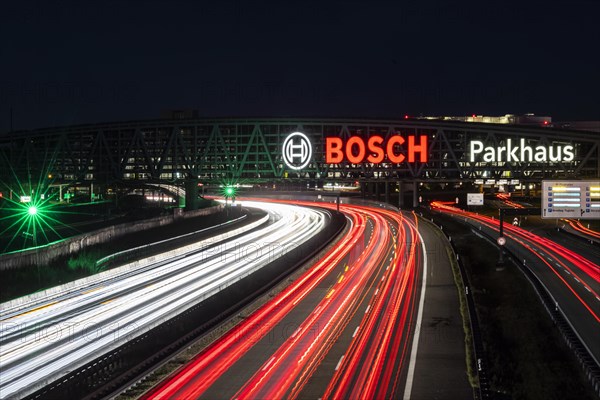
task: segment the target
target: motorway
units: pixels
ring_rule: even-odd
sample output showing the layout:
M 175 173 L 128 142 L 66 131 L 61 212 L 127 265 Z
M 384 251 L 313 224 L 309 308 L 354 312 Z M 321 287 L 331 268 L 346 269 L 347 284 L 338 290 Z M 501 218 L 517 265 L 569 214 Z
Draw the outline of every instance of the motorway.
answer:
M 504 235 L 506 239 L 506 247 L 528 266 L 554 298 L 557 310 L 561 311 L 597 364 L 600 359 L 600 342 L 597 337 L 600 330 L 600 265 L 599 267 L 600 253 L 598 247 L 580 242 L 569 242 L 563 237 L 555 237 L 556 233 L 550 234 L 552 240 L 520 227 L 504 223 Z M 499 222 L 492 218 L 458 209 L 435 201 L 431 207 L 437 211 L 446 213 L 472 225 L 476 231 L 480 230 L 494 238 L 498 236 Z
M 427 267 L 427 252 L 419 231 L 418 221 L 413 214 L 356 205 L 341 205 L 340 209 L 351 221 L 351 229 L 328 253 L 289 286 L 234 328 L 210 345 L 189 363 L 144 396 L 151 399 L 235 398 L 427 398 L 435 385 L 442 393 L 447 390 L 462 397 L 471 395 L 464 372 L 464 346 L 461 321 L 456 324 L 453 338 L 458 350 L 441 350 L 450 361 L 438 368 L 429 361 L 436 356 L 422 351 L 429 362 L 418 357 L 419 337 L 423 314 L 425 294 L 422 288 Z M 458 312 L 456 289 L 450 277 L 450 291 L 439 296 L 457 308 L 450 312 L 456 320 Z M 440 385 L 426 383 L 427 369 L 438 371 L 444 369 Z M 429 319 L 439 312 L 439 305 L 432 301 L 427 311 Z M 413 382 L 417 382 L 418 393 L 411 393 Z M 422 341 L 425 347 L 432 342 Z M 455 352 L 456 357 L 446 355 Z
M 215 251 L 213 247 L 199 247 L 196 252 L 176 257 L 171 261 L 147 265 L 140 269 L 91 286 L 70 286 L 52 299 L 42 299 L 26 302 L 13 302 L 0 304 L 0 368 L 2 375 L 0 386 L 0 397 L 25 396 L 141 334 L 245 277 L 282 255 L 284 251 L 300 245 L 322 229 L 327 220 L 327 212 L 319 210 L 280 204 L 268 204 L 248 202 L 246 206 L 266 209 L 270 222 L 223 243 L 228 251 Z

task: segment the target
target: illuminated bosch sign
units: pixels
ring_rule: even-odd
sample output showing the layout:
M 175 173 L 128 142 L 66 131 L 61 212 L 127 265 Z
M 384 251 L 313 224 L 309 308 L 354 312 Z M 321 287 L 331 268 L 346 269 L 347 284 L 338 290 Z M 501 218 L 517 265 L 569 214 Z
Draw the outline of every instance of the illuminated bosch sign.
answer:
M 374 164 L 379 164 L 385 161 L 390 163 L 397 164 L 404 162 L 414 163 L 415 161 L 428 162 L 428 137 L 424 135 L 417 136 L 411 135 L 405 137 L 398 135 L 390 136 L 387 140 L 380 136 L 376 135 L 370 137 L 366 140 L 359 136 L 355 136 L 351 137 L 345 141 L 338 137 L 330 137 L 326 138 L 325 149 L 325 160 L 326 164 L 338 164 L 345 161 L 354 164 L 358 164 L 366 162 Z M 400 148 L 405 145 L 406 148 Z
M 539 145 L 535 146 L 531 146 L 527 144 L 525 139 L 520 139 L 520 141 L 513 144 L 512 139 L 507 139 L 505 146 L 486 146 L 482 141 L 474 140 L 470 142 L 470 162 L 482 161 L 487 162 L 570 162 L 574 160 L 574 148 L 572 145 L 558 146 L 545 146 Z
M 304 134 L 300 132 L 294 132 L 287 136 L 283 144 L 282 151 L 282 155 L 285 165 L 291 169 L 298 170 L 305 168 L 310 162 L 312 158 L 312 145 L 308 137 Z
M 427 135 L 397 135 L 386 137 L 375 135 L 369 137 L 355 136 L 344 138 L 334 136 L 325 138 L 324 149 L 324 158 L 325 164 L 339 164 L 344 163 L 357 164 L 368 163 L 376 165 L 383 163 L 395 164 L 408 163 L 427 163 L 429 159 L 428 148 L 429 139 Z M 468 157 L 470 162 L 518 162 L 527 163 L 536 162 L 540 163 L 551 162 L 573 162 L 575 157 L 575 150 L 573 145 L 532 145 L 527 139 L 506 139 L 503 145 L 491 146 L 479 140 L 470 140 Z M 313 152 L 312 143 L 306 135 L 300 132 L 293 132 L 284 139 L 282 151 L 283 160 L 286 166 L 294 170 L 300 170 L 309 165 L 312 160 Z

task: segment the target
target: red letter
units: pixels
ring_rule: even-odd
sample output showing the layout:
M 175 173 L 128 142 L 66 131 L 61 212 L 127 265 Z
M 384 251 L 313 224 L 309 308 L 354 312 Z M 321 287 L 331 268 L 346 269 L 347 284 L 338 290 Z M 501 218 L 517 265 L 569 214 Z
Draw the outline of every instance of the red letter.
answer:
M 337 137 L 326 137 L 326 164 L 335 164 L 339 163 L 343 161 L 342 144 L 342 139 Z
M 346 155 L 349 162 L 353 164 L 357 164 L 362 163 L 365 156 L 366 151 L 364 142 L 361 137 L 357 136 L 352 136 L 346 144 Z M 352 151 L 352 148 L 354 144 L 358 145 L 359 150 L 357 155 L 355 156 Z
M 383 142 L 383 138 L 380 136 L 371 136 L 368 141 L 368 148 L 370 153 L 376 153 L 376 157 L 371 154 L 367 157 L 367 160 L 372 163 L 379 164 L 384 160 L 384 152 L 381 146 L 380 146 Z
M 386 147 L 388 159 L 389 159 L 391 163 L 402 163 L 406 157 L 402 154 L 395 155 L 393 149 L 394 145 L 397 144 L 402 145 L 404 142 L 404 138 L 396 135 L 397 136 L 391 136 L 387 143 Z
M 420 153 L 420 162 L 428 162 L 428 156 L 427 135 L 420 135 L 420 143 L 417 147 L 415 144 L 415 138 L 412 134 L 409 138 L 408 149 L 408 161 L 411 163 L 415 161 L 415 153 Z

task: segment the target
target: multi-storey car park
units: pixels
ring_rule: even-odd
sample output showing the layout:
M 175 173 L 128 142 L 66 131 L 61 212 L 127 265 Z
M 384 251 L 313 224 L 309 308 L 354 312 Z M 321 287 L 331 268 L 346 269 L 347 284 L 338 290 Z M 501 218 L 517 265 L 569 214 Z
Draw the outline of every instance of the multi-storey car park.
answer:
M 321 187 L 328 184 L 353 185 L 389 196 L 390 191 L 413 191 L 413 206 L 418 200 L 418 183 L 449 183 L 504 184 L 539 189 L 543 179 L 595 179 L 600 177 L 600 138 L 595 132 L 551 128 L 544 123 L 534 126 L 419 119 L 384 120 L 284 118 L 238 118 L 204 119 L 190 118 L 134 121 L 72 126 L 13 132 L 0 136 L 0 178 L 4 184 L 3 196 L 24 195 L 24 182 L 34 191 L 43 192 L 45 186 L 66 188 L 70 186 L 89 187 L 90 193 L 102 191 L 109 184 L 169 183 L 188 188 L 189 193 L 197 193 L 198 185 L 241 184 L 291 184 L 304 187 Z M 289 136 L 297 131 L 303 135 Z

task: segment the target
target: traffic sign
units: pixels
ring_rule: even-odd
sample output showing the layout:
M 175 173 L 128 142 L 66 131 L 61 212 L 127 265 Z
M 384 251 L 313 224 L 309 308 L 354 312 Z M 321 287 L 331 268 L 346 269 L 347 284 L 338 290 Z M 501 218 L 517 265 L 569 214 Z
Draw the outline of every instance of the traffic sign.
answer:
M 467 205 L 473 205 L 480 206 L 484 205 L 484 197 L 483 193 L 467 193 Z
M 600 219 L 600 181 L 542 181 L 542 218 L 570 218 L 593 219 Z
M 499 238 L 498 236 L 497 242 L 499 246 L 504 246 L 506 242 L 506 240 L 504 236 L 500 236 Z

